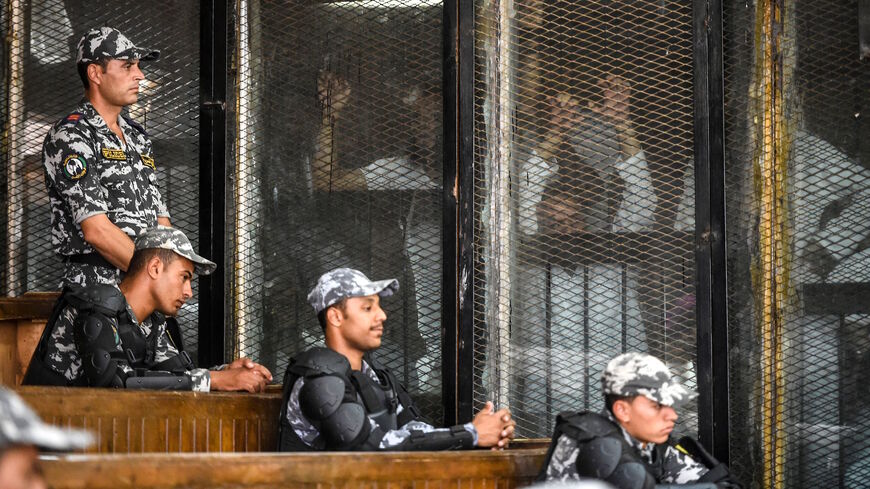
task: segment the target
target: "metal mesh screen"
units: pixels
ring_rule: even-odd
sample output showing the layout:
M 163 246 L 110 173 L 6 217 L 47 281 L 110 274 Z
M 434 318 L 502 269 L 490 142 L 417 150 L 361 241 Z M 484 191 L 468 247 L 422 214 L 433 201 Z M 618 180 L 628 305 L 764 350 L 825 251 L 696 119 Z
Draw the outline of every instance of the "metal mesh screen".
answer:
M 694 225 L 692 110 L 691 5 L 686 2 L 581 2 L 524 0 L 511 2 L 477 1 L 475 93 L 475 362 L 475 403 L 490 399 L 512 408 L 521 437 L 549 437 L 556 413 L 565 410 L 602 410 L 600 374 L 609 359 L 624 351 L 645 351 L 661 357 L 691 386 L 695 385 L 694 259 L 692 248 Z M 697 425 L 696 406 L 682 410 L 678 432 L 694 432 Z
M 198 168 L 199 7 L 197 3 L 163 0 L 146 3 L 127 0 L 101 3 L 99 8 L 82 0 L 45 0 L 37 2 L 21 1 L 5 2 L 2 9 L 4 34 L 2 107 L 0 113 L 5 129 L 0 163 L 3 169 L 4 212 L 2 217 L 7 266 L 0 270 L 6 294 L 17 295 L 27 291 L 58 290 L 62 265 L 51 248 L 50 214 L 41 161 L 42 142 L 51 125 L 72 111 L 83 96 L 82 84 L 76 72 L 74 48 L 82 34 L 89 28 L 107 25 L 117 28 L 138 44 L 162 50 L 160 61 L 141 66 L 147 78 L 142 83 L 138 102 L 129 108 L 129 115 L 144 127 L 152 139 L 161 193 L 169 208 L 173 225 L 183 228 L 196 246 L 198 241 Z M 182 308 L 180 322 L 185 331 L 185 343 L 195 355 L 197 331 L 194 326 L 198 307 L 195 298 Z
M 870 307 L 867 300 L 870 262 L 867 248 L 870 226 L 868 122 L 864 111 L 870 102 L 870 65 L 859 60 L 859 1 L 725 2 L 726 172 L 729 319 L 731 376 L 731 466 L 751 487 L 867 487 L 870 483 L 869 391 L 864 376 L 870 366 Z
M 231 127 L 234 134 L 234 198 L 228 223 L 235 274 L 231 277 L 234 320 L 232 346 L 241 354 L 257 358 L 280 376 L 292 356 L 315 344 L 322 344 L 323 334 L 306 296 L 320 274 L 337 267 L 355 267 L 373 279 L 398 278 L 401 290 L 381 303 L 388 317 L 382 344 L 375 357 L 393 370 L 407 386 L 427 417 L 439 423 L 442 418 L 441 393 L 441 119 L 441 2 L 413 0 L 378 0 L 355 2 L 242 1 L 238 6 L 233 50 L 237 77 Z

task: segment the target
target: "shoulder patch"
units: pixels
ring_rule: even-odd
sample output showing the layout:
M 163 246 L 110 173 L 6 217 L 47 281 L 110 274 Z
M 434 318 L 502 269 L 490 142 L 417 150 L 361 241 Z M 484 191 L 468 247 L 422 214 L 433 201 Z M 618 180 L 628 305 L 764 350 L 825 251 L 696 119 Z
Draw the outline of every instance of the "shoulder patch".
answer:
M 151 156 L 147 155 L 140 155 L 141 161 L 142 159 L 143 164 L 149 167 L 153 170 L 156 170 L 156 167 L 154 159 Z
M 70 154 L 64 158 L 62 168 L 64 175 L 71 180 L 76 180 L 80 179 L 86 175 L 88 170 L 87 163 L 84 157 L 77 154 Z
M 122 161 L 126 160 L 126 155 L 124 151 L 120 149 L 102 148 L 101 150 L 103 157 L 107 159 L 114 160 Z
M 62 121 L 63 124 L 76 124 L 83 118 L 83 114 L 75 112 L 70 114 L 65 118 Z

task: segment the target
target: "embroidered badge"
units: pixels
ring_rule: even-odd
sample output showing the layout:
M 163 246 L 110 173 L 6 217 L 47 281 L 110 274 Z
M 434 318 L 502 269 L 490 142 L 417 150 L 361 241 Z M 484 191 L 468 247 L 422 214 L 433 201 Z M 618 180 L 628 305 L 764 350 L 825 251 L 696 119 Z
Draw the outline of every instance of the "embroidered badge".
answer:
M 126 160 L 126 155 L 123 150 L 119 149 L 102 148 L 101 150 L 103 157 L 107 159 L 114 160 L 122 161 Z
M 75 124 L 76 123 L 81 119 L 83 115 L 80 113 L 73 113 L 69 115 L 64 119 L 65 124 L 66 123 L 71 123 Z
M 87 172 L 87 164 L 84 158 L 75 154 L 71 154 L 64 159 L 63 164 L 63 173 L 69 178 L 73 180 L 77 180 L 85 176 Z
M 140 155 L 142 162 L 153 170 L 156 170 L 156 166 L 154 160 L 151 156 L 145 155 Z

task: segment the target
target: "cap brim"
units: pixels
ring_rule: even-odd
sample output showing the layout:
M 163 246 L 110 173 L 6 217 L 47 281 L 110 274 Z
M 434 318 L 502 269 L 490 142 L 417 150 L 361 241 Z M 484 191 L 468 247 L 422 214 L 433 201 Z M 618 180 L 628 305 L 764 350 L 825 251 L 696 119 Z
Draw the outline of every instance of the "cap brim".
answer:
M 153 50 L 144 48 L 134 47 L 117 54 L 113 59 L 137 59 L 141 61 L 156 61 L 160 56 L 160 50 Z
M 9 441 L 24 445 L 33 445 L 44 450 L 61 451 L 69 451 L 83 449 L 93 444 L 94 440 L 93 435 L 89 432 L 84 430 L 60 428 L 41 422 L 31 424 L 28 428 L 20 432 L 18 439 Z
M 376 294 L 383 298 L 391 296 L 399 290 L 399 283 L 397 279 L 385 279 L 387 280 L 374 281 L 364 288 L 369 292 L 364 295 L 372 295 Z
M 215 271 L 217 266 L 215 263 L 202 257 L 198 255 L 193 256 L 195 257 L 186 257 L 194 263 L 194 270 L 197 275 L 209 275 Z

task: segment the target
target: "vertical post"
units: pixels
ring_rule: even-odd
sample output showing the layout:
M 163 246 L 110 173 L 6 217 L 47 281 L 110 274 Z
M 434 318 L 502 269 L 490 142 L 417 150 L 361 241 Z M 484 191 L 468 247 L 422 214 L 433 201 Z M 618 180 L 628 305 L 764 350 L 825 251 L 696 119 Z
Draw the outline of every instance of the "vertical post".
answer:
M 729 415 L 730 411 L 729 384 L 727 303 L 724 141 L 724 90 L 723 69 L 722 0 L 693 0 L 694 124 L 694 140 L 696 193 L 695 197 L 696 227 L 695 233 L 697 345 L 698 379 L 699 437 L 702 444 L 720 461 L 727 463 L 729 459 Z
M 26 255 L 24 229 L 24 158 L 22 145 L 26 113 L 24 91 L 25 25 L 25 2 L 21 0 L 12 0 L 8 3 L 9 13 L 8 50 L 8 121 L 4 136 L 8 147 L 7 186 L 6 260 L 7 276 L 4 293 L 10 297 L 21 293 L 25 283 Z
M 473 122 L 474 118 L 474 1 L 444 0 L 444 88 L 443 92 L 444 124 L 443 255 L 445 259 L 443 290 L 444 297 L 442 313 L 443 341 L 442 349 L 443 393 L 445 424 L 450 425 L 471 419 L 473 412 L 473 350 L 474 216 Z
M 200 278 L 199 338 L 198 365 L 211 365 L 223 363 L 225 355 L 225 302 L 224 289 L 226 265 L 224 250 L 225 245 L 226 187 L 226 136 L 225 132 L 226 114 L 227 66 L 227 28 L 228 12 L 227 1 L 209 0 L 201 2 L 200 76 L 201 80 L 200 95 L 200 254 L 210 258 L 219 265 L 214 273 Z

